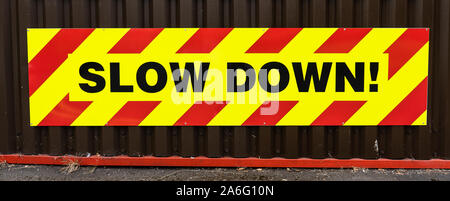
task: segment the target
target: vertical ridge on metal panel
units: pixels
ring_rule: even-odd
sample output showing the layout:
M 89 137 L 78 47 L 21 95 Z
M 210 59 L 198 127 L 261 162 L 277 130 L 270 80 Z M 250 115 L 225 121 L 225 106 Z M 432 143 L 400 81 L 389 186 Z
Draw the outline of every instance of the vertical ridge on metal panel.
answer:
M 118 14 L 116 9 L 118 5 L 117 6 L 117 1 L 109 0 L 104 0 L 102 1 L 97 1 L 96 7 L 97 15 L 97 19 L 98 25 L 96 26 L 103 27 L 110 27 L 108 28 L 118 27 L 119 24 L 118 19 Z M 114 127 L 102 127 L 100 131 L 101 139 L 101 153 L 104 155 L 114 155 L 118 153 L 119 143 L 119 132 L 116 132 L 117 129 Z
M 189 127 L 184 126 L 180 128 L 179 127 L 180 131 L 178 139 L 181 139 L 178 142 L 180 148 L 179 151 L 181 156 L 188 157 L 197 155 L 197 142 L 196 144 L 197 136 L 196 130 L 198 130 L 194 127 L 189 126 Z M 197 3 L 192 0 L 187 0 L 183 1 L 178 1 L 177 4 L 177 27 L 189 27 L 196 26 L 196 22 L 194 14 L 194 9 L 196 8 L 195 3 Z M 182 46 L 178 52 L 183 48 Z
M 223 156 L 223 136 L 222 138 L 223 132 L 223 127 L 213 126 L 209 126 L 205 129 L 207 130 L 205 144 L 206 142 L 206 152 L 208 157 L 219 157 Z
M 11 20 L 12 22 L 11 16 L 10 5 L 11 1 L 2 1 L 0 4 L 0 12 L 4 14 L 4 17 L 0 18 L 0 27 L 4 27 L 0 31 L 0 44 L 5 44 L 3 48 L 0 48 L 0 118 L 0 128 L 3 132 L 0 135 L 0 153 L 5 154 L 12 153 L 16 153 L 16 132 L 14 120 L 15 120 L 14 105 L 15 107 L 13 92 L 13 73 L 11 68 L 12 64 L 11 57 L 12 59 L 12 53 L 8 50 L 12 49 L 12 38 L 11 31 L 12 27 Z
M 119 136 L 118 127 L 101 127 L 101 154 L 107 156 L 112 156 L 117 154 L 119 150 L 118 151 L 119 145 Z
M 21 104 L 22 126 L 23 148 L 23 152 L 26 154 L 32 154 L 39 153 L 40 136 L 40 130 L 43 128 L 30 127 L 29 122 L 29 105 L 28 96 L 28 75 L 27 71 L 28 67 L 26 57 L 27 59 L 26 36 L 26 29 L 30 27 L 38 27 L 37 9 L 36 1 L 32 0 L 25 0 L 23 1 L 17 1 L 18 17 L 18 38 L 19 52 L 18 56 L 21 88 Z
M 207 126 L 205 135 L 206 151 L 206 156 L 211 157 L 219 157 L 223 156 L 223 136 L 224 128 L 215 126 Z M 203 6 L 205 7 L 204 13 L 205 17 L 203 19 L 204 21 L 203 26 L 210 28 L 215 28 L 223 26 L 221 20 L 223 17 L 223 12 L 221 4 L 222 2 L 218 0 L 212 0 L 208 1 L 205 1 Z
M 439 86 L 445 83 L 446 78 L 446 73 L 442 73 L 442 66 L 440 66 L 439 56 L 441 55 L 439 48 L 441 45 L 440 40 L 439 11 L 440 8 L 439 1 L 433 1 L 431 7 L 431 11 L 429 18 L 432 21 L 429 23 L 431 27 L 430 32 L 430 39 L 429 43 L 430 47 L 429 72 L 429 76 L 433 78 L 430 81 L 430 88 L 428 102 L 428 106 L 429 112 L 427 118 L 429 128 L 430 146 L 430 157 L 437 157 L 437 150 L 438 146 L 434 146 L 439 144 L 439 139 L 441 124 L 442 121 L 445 121 L 441 114 L 445 112 L 440 108 L 444 107 L 447 103 L 448 95 L 447 90 L 442 90 L 434 86 Z M 445 102 L 443 98 L 433 98 L 436 97 L 445 97 Z
M 312 158 L 325 158 L 326 156 L 325 150 L 326 150 L 325 143 L 326 145 L 325 131 L 326 127 L 320 126 L 315 126 L 311 128 L 311 133 L 309 133 L 310 137 L 311 148 L 310 152 Z M 325 13 L 327 13 L 327 7 L 326 0 L 317 0 L 308 2 L 310 7 L 309 12 L 309 25 L 313 27 L 327 27 L 327 21 Z
M 378 158 L 379 154 L 379 150 L 378 145 L 379 143 L 377 137 L 378 130 L 377 132 L 377 127 L 373 126 L 365 126 L 367 127 L 363 127 L 363 131 L 361 134 L 360 138 L 362 142 L 361 143 L 361 157 L 371 159 Z
M 151 141 L 147 141 L 147 147 L 152 147 L 153 154 L 156 156 L 169 156 L 171 153 L 170 149 L 171 137 L 167 127 L 157 126 L 152 128 L 151 127 L 152 133 Z M 151 5 L 152 11 L 151 13 L 152 17 L 152 27 L 160 28 L 165 27 L 171 27 L 171 16 L 170 1 L 164 0 L 153 0 Z M 151 151 L 150 149 L 146 151 Z
M 13 85 L 12 86 L 13 91 L 11 95 L 14 101 L 14 122 L 13 126 L 16 130 L 14 134 L 16 138 L 15 148 L 18 153 L 23 153 L 23 128 L 22 107 L 21 103 L 22 101 L 21 92 L 22 90 L 20 82 L 21 82 L 20 63 L 21 62 L 19 58 L 20 53 L 19 38 L 19 20 L 18 13 L 19 11 L 18 6 L 18 2 L 10 2 L 10 9 L 11 29 L 8 31 L 11 31 L 11 45 L 10 43 L 11 51 L 10 50 L 11 56 L 12 80 Z M 3 18 L 7 20 L 7 17 Z
M 144 21 L 143 16 L 144 4 L 142 0 L 126 0 L 128 1 L 124 1 L 124 6 L 123 4 L 124 10 L 124 19 L 126 27 L 140 28 L 144 26 Z
M 203 24 L 204 27 L 214 28 L 218 28 L 223 26 L 222 23 L 221 18 L 223 18 L 223 11 L 221 5 L 222 2 L 219 0 L 207 0 L 209 1 L 205 1 L 203 5 L 204 9 L 204 13 Z
M 378 135 L 378 128 L 374 126 L 367 126 L 362 128 L 362 132 L 360 137 L 361 157 L 372 159 L 379 157 L 379 147 L 378 149 L 379 140 L 377 139 Z M 380 1 L 366 0 L 362 2 L 362 20 L 361 27 L 379 27 L 381 22 L 380 21 Z
M 430 67 L 431 67 L 429 72 L 431 77 L 436 79 L 431 79 L 430 92 L 430 97 L 445 97 L 445 99 L 441 98 L 431 98 L 429 103 L 431 112 L 430 113 L 429 120 L 431 120 L 431 127 L 430 131 L 432 148 L 431 146 L 432 157 L 438 157 L 439 153 L 440 141 L 441 136 L 445 135 L 445 131 L 444 127 L 443 122 L 446 122 L 447 117 L 443 108 L 445 108 L 448 102 L 448 90 L 442 90 L 439 88 L 433 86 L 444 86 L 448 84 L 447 79 L 447 68 L 443 66 L 442 60 L 442 55 L 445 55 L 445 49 L 441 49 L 442 46 L 446 44 L 441 41 L 449 34 L 442 34 L 440 15 L 440 10 L 442 10 L 442 6 L 440 0 L 434 1 L 433 12 L 433 17 L 432 28 L 430 32 Z
M 181 141 L 181 151 L 180 149 L 181 156 L 189 157 L 192 156 L 197 156 L 197 146 L 196 140 L 198 135 L 197 134 L 197 127 L 189 126 L 182 126 L 181 129 L 180 137 Z
M 43 12 L 44 20 L 45 27 L 64 27 L 64 19 L 65 15 L 63 7 L 62 1 L 57 1 L 51 0 L 49 1 L 44 1 L 43 6 L 44 14 Z M 50 155 L 61 155 L 65 152 L 64 148 L 65 148 L 66 133 L 62 127 L 48 127 L 45 138 L 48 138 L 44 141 L 48 142 L 48 146 L 47 143 L 41 143 L 46 145 L 46 149 Z M 30 95 L 32 92 L 30 88 Z
M 231 0 L 230 11 L 230 25 L 233 27 L 249 27 L 251 22 L 249 16 L 250 6 L 248 1 Z M 248 157 L 248 143 L 249 137 L 247 131 L 247 127 L 243 127 L 234 126 L 232 129 L 232 141 L 231 145 L 232 145 L 231 149 L 233 157 Z
M 281 152 L 283 157 L 290 158 L 295 158 L 299 157 L 299 153 L 300 149 L 299 148 L 300 144 L 299 143 L 299 128 L 301 127 L 293 126 L 286 126 L 285 128 L 284 126 L 284 131 L 282 134 L 282 148 L 283 148 Z
M 66 146 L 65 142 L 67 138 L 66 133 L 67 135 L 67 131 L 63 128 L 65 127 L 57 127 L 51 126 L 53 127 L 48 127 L 49 149 L 49 155 L 61 155 L 67 152 L 65 150 Z
M 171 154 L 171 150 L 170 148 L 171 142 L 170 138 L 171 136 L 169 132 L 169 127 L 163 126 L 156 126 L 154 132 L 154 148 L 155 156 L 168 156 Z
M 84 15 L 91 12 L 91 5 L 89 0 L 78 0 L 76 1 L 71 1 L 71 5 L 72 11 L 71 9 L 72 17 L 71 15 L 72 24 L 71 24 L 73 28 L 82 28 L 93 27 L 91 20 L 90 15 Z M 74 146 L 74 150 L 76 155 L 86 155 L 94 151 L 93 148 L 94 141 L 93 132 L 93 128 L 84 126 L 80 126 L 75 128 L 74 132 L 74 136 L 75 140 L 74 141 L 75 145 Z M 82 12 L 84 14 L 77 15 Z
M 127 128 L 127 132 L 127 154 L 131 156 L 143 156 L 146 151 L 146 142 L 145 127 L 131 126 Z M 145 12 L 144 2 L 139 0 L 132 0 L 130 1 L 124 1 L 124 23 L 126 27 L 139 28 L 144 26 L 144 21 L 143 17 Z M 159 29 L 156 33 L 153 31 L 142 33 L 135 34 L 141 36 L 139 41 L 130 41 L 133 43 L 141 43 L 140 50 L 141 51 L 154 39 L 161 29 Z M 137 50 L 137 48 L 133 45 L 131 49 Z M 142 41 L 142 38 L 149 38 L 146 40 Z M 138 106 L 142 109 L 142 103 Z M 117 44 L 113 47 L 115 47 L 119 44 Z M 143 107 L 147 109 L 149 107 Z M 129 30 L 134 30 L 133 28 Z M 136 118 L 133 119 L 136 120 Z
M 260 126 L 258 130 L 257 141 L 258 153 L 258 157 L 264 158 L 268 158 L 273 157 L 273 127 L 269 126 Z
M 398 0 L 394 1 L 383 2 L 382 12 L 385 12 L 382 19 L 382 26 L 397 27 L 395 26 L 403 27 L 407 26 L 407 2 L 404 0 Z M 404 139 L 405 131 L 403 126 L 393 126 L 391 127 L 384 127 L 387 129 L 386 136 L 386 156 L 393 158 L 400 158 L 404 157 Z M 399 146 L 400 143 L 403 146 Z
M 145 126 L 147 127 L 143 127 L 142 131 L 144 136 L 143 144 L 144 150 L 143 154 L 146 155 L 154 155 L 154 137 L 155 127 Z
M 244 127 L 234 126 L 232 130 L 232 143 L 231 152 L 233 157 L 248 157 L 248 142 L 247 127 Z
M 438 66 L 442 67 L 446 66 L 448 67 L 450 63 L 449 59 L 450 57 L 450 42 L 448 34 L 450 30 L 450 19 L 449 15 L 450 11 L 450 1 L 440 1 L 440 12 L 439 10 L 441 20 L 440 24 L 441 28 L 440 31 L 441 37 L 439 41 L 441 45 L 440 48 L 440 61 Z M 445 114 L 442 119 L 443 123 L 442 123 L 445 128 L 442 132 L 444 136 L 441 142 L 441 148 L 440 152 L 441 157 L 446 159 L 450 159 L 450 130 L 448 127 L 449 116 L 450 114 L 447 109 Z M 445 100 L 447 100 L 444 104 L 443 108 L 448 108 L 448 96 L 450 92 L 450 87 L 447 87 L 447 91 L 442 93 L 446 96 Z M 448 86 L 448 69 L 447 67 L 445 72 L 447 76 L 443 79 L 447 81 L 446 85 L 441 86 Z M 439 98 L 443 100 L 445 99 Z
M 413 135 L 413 154 L 414 158 L 421 159 L 431 159 L 432 157 L 431 147 L 432 137 L 432 127 L 433 121 L 430 120 L 433 115 L 432 113 L 437 113 L 432 108 L 432 100 L 428 99 L 427 114 L 427 127 L 417 127 L 413 128 L 418 131 Z M 412 27 L 428 27 L 432 30 L 434 30 L 435 26 L 432 22 L 433 16 L 432 14 L 433 12 L 434 1 L 421 0 L 416 2 L 413 9 L 411 9 L 409 14 L 410 18 L 413 18 L 412 23 Z M 431 44 L 435 41 L 434 34 L 430 31 L 429 38 L 430 53 L 429 66 L 429 74 L 433 77 L 433 68 L 432 68 L 434 61 L 434 54 L 433 50 L 434 44 Z M 428 89 L 427 97 L 432 97 L 432 91 L 434 84 L 434 79 L 430 79 L 428 82 Z
M 146 140 L 144 132 L 145 127 L 134 126 L 130 126 L 129 128 L 128 126 L 128 142 L 127 144 L 128 148 L 128 152 L 127 154 L 131 156 L 140 156 L 144 155 L 145 151 L 145 146 Z
M 74 147 L 76 155 L 80 155 L 84 156 L 90 153 L 94 153 L 94 148 L 93 144 L 95 143 L 94 138 L 94 128 L 85 126 L 79 126 L 81 127 L 76 127 L 74 133 L 75 143 L 75 147 Z
M 357 143 L 357 141 L 353 141 L 351 135 L 352 135 L 353 127 L 341 126 L 337 128 L 337 132 L 334 139 L 336 144 L 335 149 L 336 153 L 336 158 L 351 158 L 353 154 L 351 150 L 352 145 Z M 354 27 L 354 0 L 337 0 L 336 5 L 336 22 L 338 27 Z M 349 41 L 345 41 L 349 44 L 338 47 L 338 49 L 350 51 L 362 38 L 358 38 L 361 36 L 365 36 L 371 29 L 346 29 L 347 34 L 351 30 L 364 30 L 356 33 L 352 33 L 352 37 L 356 40 L 351 42 Z M 341 28 L 337 31 L 342 30 Z M 339 43 L 336 45 L 340 45 Z

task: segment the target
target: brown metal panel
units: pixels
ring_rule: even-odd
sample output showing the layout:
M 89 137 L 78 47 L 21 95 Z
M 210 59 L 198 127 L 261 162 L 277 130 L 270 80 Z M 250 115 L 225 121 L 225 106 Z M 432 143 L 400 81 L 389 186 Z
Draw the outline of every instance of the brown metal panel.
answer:
M 325 131 L 326 127 L 320 126 L 316 126 L 318 127 L 312 127 L 311 132 L 307 133 L 310 135 L 309 140 L 310 146 L 309 144 L 310 149 L 309 154 L 310 152 L 311 158 L 322 158 L 326 157 L 326 146 Z
M 108 156 L 112 156 L 118 154 L 119 152 L 119 136 L 117 131 L 119 127 L 101 127 L 100 132 L 101 145 L 100 150 L 102 155 Z
M 267 126 L 259 126 L 257 137 L 258 157 L 264 158 L 268 158 L 273 157 L 273 139 L 274 131 L 273 127 Z
M 196 156 L 206 156 L 207 152 L 206 154 L 207 149 L 206 146 L 207 146 L 206 142 L 207 132 L 207 126 L 198 126 L 197 129 L 197 135 L 196 146 L 197 148 L 195 157 Z
M 335 152 L 336 158 L 351 158 L 352 154 L 351 147 L 352 149 L 352 143 L 357 143 L 357 141 L 352 141 L 352 127 L 346 127 L 337 127 L 337 133 L 333 133 L 334 140 L 336 140 Z M 341 27 L 353 27 L 353 0 L 337 0 L 336 5 L 336 26 Z
M 196 26 L 196 6 L 195 1 L 191 0 L 186 0 L 182 1 L 177 1 L 177 27 L 192 27 Z M 197 155 L 197 146 L 198 146 L 196 142 L 198 134 L 198 128 L 194 127 L 186 127 L 181 127 L 180 140 L 180 152 L 182 156 L 188 157 Z
M 105 0 L 101 1 L 97 1 L 96 9 L 98 13 L 97 17 L 98 26 L 103 27 L 110 28 L 119 26 L 118 18 L 117 1 L 111 0 Z M 102 127 L 100 133 L 101 145 L 100 150 L 101 148 L 101 154 L 110 156 L 111 155 L 115 155 L 120 152 L 119 147 L 119 142 L 120 138 L 119 135 L 118 128 L 114 127 Z
M 152 26 L 156 28 L 165 27 L 170 27 L 170 6 L 169 1 L 165 0 L 153 0 L 151 6 L 151 8 Z
M 153 132 L 151 138 L 146 137 L 153 140 L 148 140 L 146 146 L 148 147 L 152 147 L 152 149 L 147 149 L 147 153 L 151 152 L 158 156 L 167 156 L 171 154 L 171 135 L 168 127 L 155 127 L 151 130 L 155 132 Z M 152 27 L 158 28 L 161 27 L 171 27 L 171 16 L 170 1 L 164 0 L 153 0 L 151 3 L 151 14 L 152 22 L 151 20 Z
M 287 126 L 283 128 L 281 135 L 281 156 L 288 158 L 295 158 L 299 157 L 300 153 L 300 131 L 301 127 L 293 126 Z M 300 11 L 299 13 L 301 2 L 296 0 L 286 0 L 282 2 L 282 27 L 300 27 Z
M 407 0 L 393 0 L 391 1 L 384 1 L 382 7 L 382 26 L 395 27 L 407 27 Z M 386 129 L 385 136 L 386 142 L 386 156 L 392 158 L 403 158 L 405 155 L 405 130 L 403 126 L 390 126 L 386 127 L 382 127 L 382 129 Z
M 218 0 L 209 0 L 204 2 L 203 7 L 203 12 L 205 16 L 203 19 L 203 25 L 206 27 L 219 27 L 223 26 L 223 17 L 224 13 L 222 3 L 222 1 Z
M 113 0 L 103 0 L 99 1 L 96 1 L 96 8 L 97 16 L 96 20 L 97 22 L 97 26 L 103 28 L 111 28 L 118 27 L 118 19 L 117 14 L 118 16 L 117 7 L 117 1 Z
M 360 157 L 373 159 L 378 157 L 379 155 L 378 141 L 377 137 L 378 133 L 378 128 L 374 126 L 365 126 L 360 134 Z M 380 21 L 380 1 L 364 0 L 361 4 L 361 27 L 379 27 L 381 22 Z
M 432 153 L 431 149 L 432 145 L 432 133 L 431 127 L 432 123 L 430 120 L 431 113 L 435 111 L 431 109 L 430 104 L 428 104 L 428 125 L 425 127 L 414 127 L 412 141 L 413 145 L 413 158 L 420 159 L 428 159 L 432 158 Z M 408 21 L 408 26 L 413 27 L 428 27 L 434 30 L 434 26 L 432 22 L 432 18 L 433 8 L 434 1 L 419 0 L 409 5 Z M 430 35 L 430 55 L 433 55 L 434 55 L 433 48 L 433 41 L 435 40 L 433 32 Z M 430 56 L 429 61 L 429 67 L 430 65 L 429 73 L 429 77 L 433 77 L 431 67 L 433 64 L 434 57 Z M 434 80 L 429 80 L 429 89 L 433 89 Z M 428 89 L 428 98 L 432 93 Z
M 65 18 L 68 18 L 68 14 L 64 13 L 64 4 L 63 6 L 64 1 L 54 0 L 44 0 L 42 5 L 43 9 L 42 8 L 43 14 L 43 23 L 44 27 L 54 28 L 57 27 L 64 27 L 65 22 L 64 21 Z M 41 138 L 45 147 L 47 147 L 48 142 L 48 153 L 51 155 L 60 155 L 64 153 L 66 135 L 65 130 L 60 127 L 50 127 L 44 131 L 47 131 L 42 133 L 45 134 Z
M 84 28 L 93 27 L 93 21 L 91 21 L 91 5 L 89 0 L 71 0 L 71 27 L 78 28 Z M 75 145 L 73 146 L 75 154 L 84 156 L 89 153 L 93 153 L 94 149 L 94 128 L 90 127 L 76 127 L 73 131 Z
M 197 145 L 196 140 L 198 127 L 192 127 L 188 126 L 190 127 L 182 127 L 180 128 L 181 132 L 180 135 L 180 151 L 181 155 L 186 157 L 195 156 L 197 155 Z
M 207 157 L 219 157 L 223 155 L 223 139 L 224 127 L 207 127 L 205 137 L 205 149 Z M 223 23 L 223 11 L 221 1 L 217 0 L 211 0 L 209 1 L 205 1 L 203 5 L 204 10 L 203 25 L 207 27 L 221 27 Z
M 144 154 L 145 150 L 144 151 L 145 145 L 145 137 L 143 127 L 132 126 L 127 128 L 127 135 L 121 135 L 120 141 L 123 145 L 125 140 L 127 146 L 121 145 L 121 146 L 127 149 L 127 154 L 134 156 L 140 156 Z M 142 0 L 131 0 L 129 1 L 124 1 L 123 7 L 124 13 L 123 11 L 124 23 L 125 27 L 134 28 L 144 27 L 144 5 Z
M 229 0 L 231 1 L 230 10 L 231 11 L 230 18 L 231 26 L 234 27 L 250 27 L 251 22 L 250 19 L 250 5 L 249 1 L 235 0 Z
M 378 145 L 379 143 L 377 137 L 378 132 L 378 128 L 375 126 L 365 126 L 367 127 L 363 127 L 363 132 L 359 134 L 361 134 L 360 138 L 362 142 L 361 143 L 360 149 L 361 157 L 364 158 L 373 159 L 378 157 L 379 155 L 379 150 Z
M 71 20 L 71 26 L 74 28 L 86 28 L 91 27 L 91 20 L 90 15 L 91 9 L 91 5 L 89 0 L 73 0 L 69 3 L 71 3 L 71 15 L 72 13 Z
M 215 126 L 213 127 L 210 126 L 206 128 L 206 135 L 205 139 L 206 147 L 206 155 L 209 157 L 219 157 L 223 155 L 223 134 L 224 130 L 223 127 L 219 127 Z
M 12 65 L 12 54 L 10 51 L 12 44 L 11 26 L 11 22 L 10 1 L 0 1 L 0 13 L 3 13 L 4 17 L 0 18 L 0 27 L 3 27 L 0 30 L 0 44 L 4 45 L 0 49 L 0 130 L 3 132 L 0 135 L 0 153 L 16 153 L 16 132 L 14 120 L 15 120 L 14 105 L 15 105 L 14 101 L 13 80 L 12 78 L 13 74 L 12 68 L 10 68 Z
M 167 156 L 171 154 L 171 137 L 169 132 L 169 128 L 171 127 L 164 127 L 160 126 L 162 127 L 155 127 L 154 138 L 154 154 L 157 156 Z
M 75 143 L 74 150 L 75 154 L 78 155 L 84 156 L 88 154 L 89 153 L 94 153 L 94 142 L 95 144 L 94 135 L 94 129 L 93 127 L 89 127 L 81 126 L 83 127 L 78 127 L 74 128 L 74 139 Z
M 66 146 L 66 142 L 65 144 L 66 139 L 67 129 L 66 129 L 63 127 L 48 127 L 48 147 L 49 145 L 48 151 L 49 149 L 48 153 L 51 155 L 61 155 L 67 152 L 65 150 Z
M 354 5 L 353 0 L 337 0 L 336 3 L 336 18 L 337 26 L 340 27 L 351 27 L 353 26 L 354 14 Z
M 322 158 L 326 157 L 326 140 L 325 131 L 326 127 L 321 126 L 312 127 L 310 134 L 309 132 L 310 137 L 309 142 L 313 146 L 310 146 L 310 153 L 312 158 Z M 327 0 L 317 0 L 315 1 L 310 1 L 309 4 L 310 10 L 309 21 L 308 26 L 317 27 L 327 27 L 327 22 L 326 15 L 323 14 L 327 12 Z
M 380 25 L 380 2 L 379 0 L 373 1 L 375 0 L 363 0 L 362 5 L 361 12 L 363 13 L 362 16 L 362 22 L 361 22 L 363 27 L 379 27 Z
M 123 8 L 124 10 L 123 15 L 125 27 L 134 28 L 144 27 L 144 21 L 143 16 L 144 16 L 143 12 L 144 8 L 142 0 L 128 0 L 123 2 Z
M 27 59 L 26 30 L 27 28 L 38 27 L 37 6 L 36 1 L 32 0 L 24 0 L 22 1 L 17 1 L 18 31 L 17 29 L 18 51 L 19 68 L 20 78 L 20 87 L 22 122 L 23 152 L 25 154 L 32 154 L 39 153 L 40 139 L 40 128 L 32 127 L 29 124 L 29 109 L 28 94 L 29 96 L 28 87 L 28 68 Z
M 240 127 L 234 126 L 236 127 L 232 127 L 232 130 L 231 151 L 233 157 L 247 157 L 249 156 L 248 145 L 248 141 L 247 128 L 245 127 Z
M 310 157 L 311 155 L 311 143 L 310 145 L 311 140 L 311 136 L 310 134 L 312 129 L 311 127 L 301 126 L 302 127 L 298 127 L 299 133 L 299 157 Z
M 251 27 L 250 10 L 250 5 L 249 1 L 231 0 L 230 9 L 230 20 L 231 27 Z M 232 132 L 231 151 L 233 157 L 249 157 L 249 138 L 246 127 L 232 127 Z
M 286 1 L 282 1 L 282 12 L 281 12 L 283 16 L 282 25 L 284 27 L 300 27 L 300 4 L 301 2 L 297 0 L 284 0 Z
M 154 155 L 154 137 L 155 127 L 143 127 L 143 140 L 144 154 L 147 155 Z
M 146 135 L 145 136 L 144 131 L 145 127 L 131 126 L 133 127 L 128 127 L 128 141 L 127 145 L 128 149 L 128 154 L 132 156 L 140 156 L 144 154 L 145 152 L 145 147 L 146 143 L 145 139 Z
M 129 135 L 128 128 L 130 127 L 121 126 L 120 127 L 116 127 L 118 134 L 118 154 L 126 154 L 130 153 L 129 150 Z M 140 143 L 137 143 L 133 149 L 139 149 L 139 147 Z
M 337 133 L 333 133 L 333 135 L 335 135 L 336 142 L 335 152 L 336 158 L 351 158 L 352 154 L 351 145 L 356 142 L 352 142 L 351 138 L 352 132 L 352 127 L 348 127 L 346 126 L 344 127 L 340 127 L 337 129 Z
M 176 17 L 177 23 L 177 27 L 192 27 L 196 25 L 196 18 L 195 20 L 196 14 L 196 8 L 195 1 L 193 0 L 185 0 L 181 1 L 177 1 L 177 19 Z
M 10 8 L 11 30 L 10 28 L 11 36 L 10 47 L 11 59 L 12 81 L 13 99 L 14 104 L 9 106 L 13 106 L 14 110 L 14 123 L 16 139 L 16 149 L 18 153 L 23 153 L 23 134 L 22 130 L 23 126 L 21 101 L 22 101 L 21 95 L 20 80 L 21 79 L 20 72 L 20 65 L 18 39 L 19 35 L 18 22 L 18 4 L 16 0 L 16 2 L 10 1 Z M 7 16 L 4 17 L 7 19 Z
M 440 42 L 439 51 L 439 58 L 440 56 L 439 65 L 440 67 L 444 67 L 446 69 L 441 73 L 446 73 L 445 75 L 449 76 L 448 68 L 450 64 L 449 60 L 450 56 L 450 42 L 449 38 L 450 28 L 450 5 L 449 1 L 444 1 L 440 0 L 439 3 L 439 16 L 440 22 L 439 24 L 440 28 L 440 32 L 439 44 Z M 449 87 L 447 87 L 447 91 L 442 94 L 444 98 L 440 98 L 444 101 L 445 97 L 445 106 L 441 109 L 445 109 L 445 115 L 442 116 L 442 123 L 445 128 L 440 131 L 444 137 L 441 138 L 440 151 L 440 156 L 447 159 L 450 159 L 450 130 L 448 126 L 449 117 L 448 104 Z M 447 85 L 439 85 L 442 86 L 448 86 L 448 77 L 446 77 Z
M 257 142 L 256 147 L 258 157 L 267 158 L 273 157 L 273 149 L 274 141 L 273 143 L 274 135 L 274 131 L 273 127 L 265 126 L 260 126 L 256 131 L 256 138 Z M 274 15 L 275 6 L 273 1 L 269 0 L 260 0 L 256 2 L 256 27 L 271 27 L 275 26 Z
M 300 152 L 299 145 L 300 145 L 299 141 L 299 128 L 301 127 L 293 126 L 289 126 L 285 127 L 283 132 L 282 135 L 282 156 L 288 158 L 295 158 L 299 157 L 299 150 Z
M 270 27 L 274 25 L 275 24 L 274 19 L 274 12 L 273 14 L 274 8 L 273 1 L 271 0 L 260 0 L 256 2 L 256 8 L 257 6 L 256 13 L 256 23 L 258 27 Z

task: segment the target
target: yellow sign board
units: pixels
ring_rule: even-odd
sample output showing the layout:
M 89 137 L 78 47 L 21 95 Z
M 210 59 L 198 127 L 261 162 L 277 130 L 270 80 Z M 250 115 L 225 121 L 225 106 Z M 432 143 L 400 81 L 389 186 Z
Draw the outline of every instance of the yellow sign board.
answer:
M 28 50 L 30 105 L 30 125 L 35 126 L 184 126 L 289 125 L 426 125 L 427 113 L 428 35 L 430 29 L 386 28 L 148 28 L 143 29 L 127 28 L 98 29 L 28 29 Z

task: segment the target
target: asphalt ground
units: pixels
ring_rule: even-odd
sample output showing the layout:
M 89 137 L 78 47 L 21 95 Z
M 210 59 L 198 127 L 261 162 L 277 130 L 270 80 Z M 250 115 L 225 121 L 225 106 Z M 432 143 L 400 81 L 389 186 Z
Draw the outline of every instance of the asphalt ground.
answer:
M 432 169 L 370 169 L 358 168 L 336 169 L 310 169 L 288 168 L 201 168 L 179 167 L 111 167 L 87 166 L 80 167 L 75 164 L 63 166 L 49 165 L 24 165 L 0 163 L 0 181 L 450 181 L 450 170 Z

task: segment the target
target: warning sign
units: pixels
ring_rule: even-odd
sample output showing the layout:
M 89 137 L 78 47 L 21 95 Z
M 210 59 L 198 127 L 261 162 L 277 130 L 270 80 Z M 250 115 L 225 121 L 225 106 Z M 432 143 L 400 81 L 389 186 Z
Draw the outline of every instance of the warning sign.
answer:
M 296 125 L 427 125 L 427 86 L 429 39 L 429 29 L 425 28 L 205 28 L 189 28 L 99 29 L 28 29 L 29 94 L 30 98 L 30 126 L 179 126 Z

